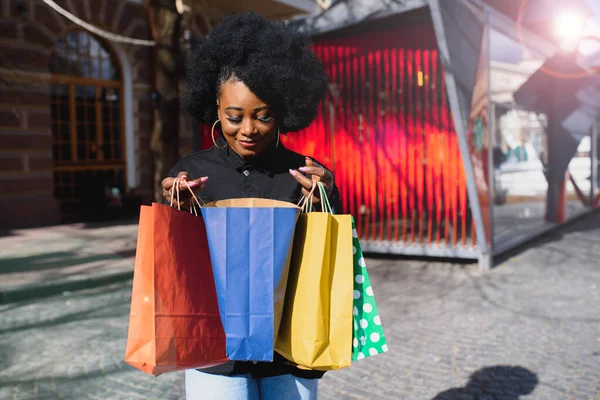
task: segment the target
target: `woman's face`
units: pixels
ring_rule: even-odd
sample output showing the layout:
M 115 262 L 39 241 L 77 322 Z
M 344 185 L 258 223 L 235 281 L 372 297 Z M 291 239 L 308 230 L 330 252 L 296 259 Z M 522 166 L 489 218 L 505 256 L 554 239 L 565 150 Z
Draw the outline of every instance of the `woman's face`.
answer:
M 272 110 L 260 99 L 241 81 L 227 81 L 221 87 L 221 94 L 218 104 L 218 112 L 223 134 L 231 148 L 242 157 L 251 158 L 258 155 L 268 147 L 277 136 L 277 124 Z

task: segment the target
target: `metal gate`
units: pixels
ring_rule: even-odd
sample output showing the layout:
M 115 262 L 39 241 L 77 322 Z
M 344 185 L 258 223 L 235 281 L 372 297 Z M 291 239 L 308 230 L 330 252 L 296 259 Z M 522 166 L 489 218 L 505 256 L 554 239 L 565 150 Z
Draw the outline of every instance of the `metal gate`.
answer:
M 331 81 L 329 92 L 314 123 L 304 131 L 289 135 L 283 140 L 290 149 L 317 158 L 334 171 L 345 211 L 355 216 L 360 236 L 367 250 L 377 252 L 448 256 L 476 258 L 474 229 L 468 205 L 465 174 L 446 96 L 443 70 L 440 65 L 432 24 L 423 24 L 352 37 L 347 37 L 317 42 L 314 47 L 316 54 L 324 63 Z

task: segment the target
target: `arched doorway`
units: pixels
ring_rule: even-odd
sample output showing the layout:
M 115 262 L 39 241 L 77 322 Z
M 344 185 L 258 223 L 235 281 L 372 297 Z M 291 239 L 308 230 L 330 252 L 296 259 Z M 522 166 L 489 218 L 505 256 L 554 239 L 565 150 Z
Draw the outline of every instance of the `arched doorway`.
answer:
M 50 87 L 54 170 L 54 196 L 60 201 L 63 221 L 71 221 L 101 216 L 106 211 L 119 205 L 120 194 L 126 186 L 126 153 L 125 146 L 122 73 L 115 55 L 98 39 L 85 31 L 73 31 L 56 41 L 50 61 L 51 83 Z

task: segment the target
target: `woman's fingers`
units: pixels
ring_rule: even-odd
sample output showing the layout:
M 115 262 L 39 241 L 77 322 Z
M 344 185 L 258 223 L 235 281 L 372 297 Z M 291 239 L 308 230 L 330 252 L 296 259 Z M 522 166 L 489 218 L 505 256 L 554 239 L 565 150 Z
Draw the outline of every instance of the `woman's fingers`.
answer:
M 177 178 L 169 177 L 165 178 L 161 183 L 163 190 L 167 190 L 167 191 L 171 190 L 175 179 L 181 179 L 186 180 L 188 176 L 188 172 L 182 171 L 178 174 Z
M 174 182 L 174 178 L 170 177 L 168 177 L 164 179 L 163 180 L 161 183 L 161 187 L 163 188 L 163 192 L 165 191 L 169 191 L 172 187 Z
M 173 200 L 173 204 L 177 206 L 177 194 L 174 189 L 175 180 L 178 180 L 178 187 L 180 202 L 179 207 L 185 207 L 189 202 L 191 195 L 190 190 L 195 192 L 203 188 L 205 183 L 208 181 L 208 177 L 201 177 L 193 180 L 187 181 L 189 175 L 184 170 L 178 174 L 177 178 L 168 177 L 163 180 L 161 184 L 163 191 L 162 190 L 163 197 L 169 201 Z
M 321 167 L 313 166 L 306 166 L 304 167 L 300 167 L 299 170 L 305 173 L 310 174 L 322 179 L 322 178 L 326 178 L 326 176 L 327 172 L 325 168 Z
M 324 177 L 324 175 L 325 169 L 319 164 L 307 156 L 305 159 L 305 167 L 303 167 L 299 168 L 300 171 L 314 175 L 313 179 L 318 178 L 315 180 L 320 180 L 320 178 Z
M 329 194 L 334 185 L 333 179 L 333 175 L 331 172 L 315 161 L 308 157 L 306 157 L 305 164 L 307 165 L 298 169 L 303 172 L 311 175 L 313 180 L 320 181 L 323 185 L 327 193 Z
M 331 179 L 329 179 L 328 174 L 329 171 L 322 167 L 311 166 L 311 167 L 308 166 L 299 168 L 299 171 L 306 173 L 312 176 L 312 180 L 316 180 L 321 182 L 327 191 L 329 190 Z
M 309 190 L 312 189 L 313 183 L 312 179 L 309 178 L 305 176 L 296 170 L 290 169 L 289 171 L 292 176 L 299 182 L 302 187 Z
M 184 194 L 187 196 L 191 195 L 190 194 L 190 190 L 194 192 L 194 193 L 203 188 L 205 183 L 208 179 L 208 177 L 202 177 L 195 180 L 189 181 L 180 181 L 179 189 L 180 193 L 180 195 Z
M 205 176 L 197 179 L 185 182 L 186 183 L 188 187 L 193 188 L 197 187 L 198 188 L 202 188 L 209 178 Z
M 289 171 L 292 176 L 299 182 L 302 187 L 301 191 L 304 196 L 308 197 L 313 188 L 313 180 L 305 176 L 299 172 L 295 170 L 290 169 Z M 320 199 L 319 194 L 316 189 L 313 193 L 313 203 L 319 203 Z

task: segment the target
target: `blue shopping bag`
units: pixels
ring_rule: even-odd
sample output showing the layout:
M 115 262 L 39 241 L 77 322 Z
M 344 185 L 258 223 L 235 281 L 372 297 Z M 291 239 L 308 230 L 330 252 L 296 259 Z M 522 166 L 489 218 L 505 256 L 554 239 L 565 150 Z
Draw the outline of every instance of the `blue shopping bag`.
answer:
M 228 359 L 239 361 L 261 361 L 268 362 L 273 360 L 274 346 L 281 319 L 282 313 L 296 222 L 300 213 L 300 208 L 290 203 L 261 199 L 232 199 L 208 204 L 202 208 L 202 214 L 205 222 L 221 317 L 226 335 L 226 351 Z

